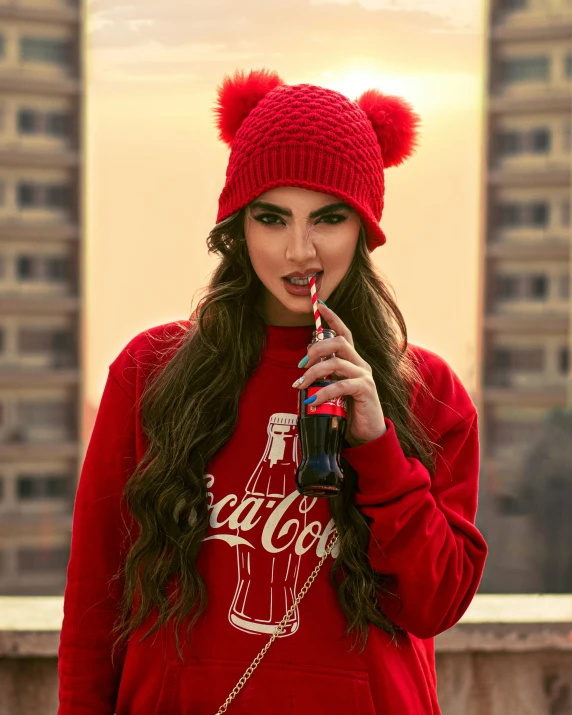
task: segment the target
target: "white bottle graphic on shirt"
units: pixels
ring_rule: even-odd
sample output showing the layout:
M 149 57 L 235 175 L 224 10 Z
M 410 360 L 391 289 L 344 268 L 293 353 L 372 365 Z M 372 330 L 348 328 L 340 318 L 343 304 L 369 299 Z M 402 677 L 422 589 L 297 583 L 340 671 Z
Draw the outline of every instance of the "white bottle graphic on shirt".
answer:
M 245 534 L 252 548 L 239 543 L 237 547 L 238 581 L 229 616 L 230 623 L 241 630 L 253 633 L 272 633 L 294 602 L 301 554 L 296 552 L 296 538 L 306 526 L 306 514 L 316 501 L 301 497 L 295 487 L 295 472 L 298 461 L 297 415 L 288 413 L 275 413 L 270 418 L 267 429 L 268 439 L 264 453 L 248 482 L 242 501 L 259 505 L 255 513 L 260 517 Z M 282 636 L 290 635 L 297 631 L 299 624 L 298 609 L 296 609 Z

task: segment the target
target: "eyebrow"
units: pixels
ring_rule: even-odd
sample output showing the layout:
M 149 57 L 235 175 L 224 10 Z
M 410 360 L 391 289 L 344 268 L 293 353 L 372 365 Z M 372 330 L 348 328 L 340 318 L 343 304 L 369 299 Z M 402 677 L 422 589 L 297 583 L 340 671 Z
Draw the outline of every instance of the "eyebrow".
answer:
M 255 201 L 249 206 L 253 209 L 263 209 L 281 215 L 291 217 L 292 215 L 292 211 L 274 204 L 262 201 Z M 349 211 L 354 211 L 346 202 L 337 202 L 335 203 L 326 205 L 314 211 L 310 212 L 309 217 L 312 218 L 316 218 L 336 210 L 345 209 Z

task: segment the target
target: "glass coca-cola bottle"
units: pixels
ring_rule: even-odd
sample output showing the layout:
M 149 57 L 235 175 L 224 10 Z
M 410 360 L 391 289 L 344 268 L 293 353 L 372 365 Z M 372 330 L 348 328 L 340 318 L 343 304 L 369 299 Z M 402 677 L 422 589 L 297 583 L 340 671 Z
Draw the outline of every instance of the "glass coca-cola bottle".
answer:
M 230 623 L 241 630 L 252 633 L 271 634 L 294 602 L 301 554 L 293 534 L 303 533 L 306 526 L 306 513 L 314 504 L 313 500 L 302 499 L 292 484 L 292 476 L 297 463 L 297 447 L 296 414 L 275 412 L 270 418 L 267 429 L 268 438 L 265 450 L 248 483 L 239 510 L 244 515 L 242 527 L 236 532 L 243 540 L 237 547 L 238 582 L 229 614 Z M 292 635 L 299 627 L 299 615 L 296 609 L 281 636 Z M 247 514 L 253 510 L 256 516 L 250 520 Z
M 337 495 L 343 488 L 344 476 L 340 463 L 340 457 L 347 425 L 347 405 L 345 396 L 341 396 L 315 407 L 311 404 L 305 405 L 304 401 L 318 392 L 324 387 L 336 381 L 329 376 L 322 380 L 316 381 L 306 388 L 299 390 L 298 407 L 298 431 L 300 442 L 301 460 L 296 472 L 296 488 L 302 495 L 312 497 L 331 497 Z M 323 337 L 319 338 L 317 331 L 314 331 L 313 345 L 318 339 L 328 339 L 336 336 L 335 330 L 323 328 Z

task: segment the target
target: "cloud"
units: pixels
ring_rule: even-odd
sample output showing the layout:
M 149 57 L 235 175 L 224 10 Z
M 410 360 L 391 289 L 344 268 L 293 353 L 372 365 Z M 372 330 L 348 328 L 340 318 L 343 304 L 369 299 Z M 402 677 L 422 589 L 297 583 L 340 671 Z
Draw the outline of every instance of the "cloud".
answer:
M 91 0 L 89 20 L 89 42 L 93 57 L 92 80 L 100 82 L 126 81 L 130 76 L 142 78 L 148 70 L 150 81 L 174 73 L 184 82 L 191 75 L 208 87 L 237 66 L 243 68 L 265 66 L 280 70 L 281 61 L 302 72 L 309 62 L 313 72 L 328 71 L 350 61 L 377 62 L 387 71 L 415 72 L 423 68 L 429 57 L 432 69 L 450 71 L 452 55 L 458 71 L 474 71 L 476 53 L 480 50 L 480 35 L 474 30 L 462 30 L 446 13 L 459 5 L 458 0 L 442 0 L 440 7 L 446 14 L 428 13 L 426 0 L 359 0 L 274 0 L 271 4 L 258 0 L 211 0 L 207 3 L 202 0 L 138 0 L 137 4 L 117 5 L 114 0 Z

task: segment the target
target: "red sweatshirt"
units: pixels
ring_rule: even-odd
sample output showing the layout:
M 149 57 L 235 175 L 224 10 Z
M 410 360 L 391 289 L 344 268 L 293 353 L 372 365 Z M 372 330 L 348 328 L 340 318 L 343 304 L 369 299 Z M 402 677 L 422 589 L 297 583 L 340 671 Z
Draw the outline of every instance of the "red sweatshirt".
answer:
M 312 327 L 267 327 L 267 338 L 261 361 L 241 396 L 236 432 L 210 462 L 207 476 L 210 522 L 197 564 L 208 589 L 208 607 L 191 633 L 192 653 L 182 639 L 186 665 L 178 659 L 172 634 L 163 627 L 141 643 L 136 642 L 155 620 L 155 611 L 111 664 L 111 627 L 116 617 L 121 583 L 109 580 L 125 557 L 124 530 L 136 526 L 118 503 L 125 484 L 144 452 L 145 440 L 135 410 L 151 366 L 165 359 L 165 345 L 152 337 L 170 335 L 175 346 L 184 330 L 174 322 L 136 335 L 111 365 L 76 494 L 59 655 L 60 715 L 214 715 L 292 603 L 292 594 L 298 592 L 322 554 L 332 529 L 328 500 L 302 498 L 295 489 L 294 476 L 299 456 L 296 423 L 298 391 L 290 385 L 303 371 L 297 367 L 311 339 Z M 249 681 L 229 707 L 228 713 L 363 715 L 438 714 L 432 637 L 457 623 L 477 591 L 488 548 L 474 524 L 477 501 L 479 447 L 476 409 L 461 382 L 446 362 L 432 351 L 409 345 L 434 396 L 430 399 L 415 391 L 410 403 L 438 446 L 437 469 L 433 479 L 418 459 L 405 457 L 391 420 L 386 418 L 387 432 L 367 444 L 344 449 L 343 456 L 359 475 L 358 507 L 372 520 L 369 559 L 374 569 L 392 576 L 392 589 L 402 601 L 380 599 L 388 616 L 406 631 L 395 646 L 384 632 L 372 626 L 365 651 L 350 650 L 351 636 L 344 636 L 346 621 L 329 578 L 332 556 L 328 558 L 284 634 L 275 641 Z

